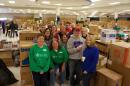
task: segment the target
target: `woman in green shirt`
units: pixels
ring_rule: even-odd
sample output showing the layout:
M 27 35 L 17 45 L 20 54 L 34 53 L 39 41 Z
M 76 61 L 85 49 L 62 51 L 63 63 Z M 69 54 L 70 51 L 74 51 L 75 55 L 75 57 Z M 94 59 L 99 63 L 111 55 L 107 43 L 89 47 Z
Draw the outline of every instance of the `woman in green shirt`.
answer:
M 53 39 L 52 43 L 51 44 L 52 47 L 50 52 L 51 54 L 50 53 L 51 57 L 51 68 L 52 68 L 50 72 L 50 86 L 55 86 L 56 77 L 56 73 L 58 69 L 60 71 L 58 71 L 60 75 L 60 85 L 62 86 L 64 84 L 65 78 L 65 62 L 67 62 L 68 58 L 68 54 L 65 48 L 60 46 L 59 42 L 57 41 L 59 40 Z
M 32 72 L 34 82 L 35 86 L 48 86 L 48 82 L 47 77 L 48 79 L 48 74 L 47 72 L 49 71 L 50 63 L 50 53 L 48 48 L 44 41 L 44 39 L 43 34 L 39 34 L 37 37 L 37 44 L 33 45 L 31 49 L 30 48 L 29 61 L 30 64 L 29 65 Z

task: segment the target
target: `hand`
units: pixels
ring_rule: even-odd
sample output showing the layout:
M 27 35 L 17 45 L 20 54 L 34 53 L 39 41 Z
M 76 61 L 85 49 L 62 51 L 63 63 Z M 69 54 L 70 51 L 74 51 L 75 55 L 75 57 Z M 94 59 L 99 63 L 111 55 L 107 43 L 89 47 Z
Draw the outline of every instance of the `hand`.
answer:
M 41 73 L 40 71 L 40 74 L 44 74 L 43 70 Z
M 62 73 L 65 69 L 65 63 L 64 62 L 61 69 Z
M 77 47 L 77 51 L 80 52 L 82 49 L 82 45 L 81 45 Z
M 87 74 L 88 72 L 87 71 L 83 71 L 83 74 Z

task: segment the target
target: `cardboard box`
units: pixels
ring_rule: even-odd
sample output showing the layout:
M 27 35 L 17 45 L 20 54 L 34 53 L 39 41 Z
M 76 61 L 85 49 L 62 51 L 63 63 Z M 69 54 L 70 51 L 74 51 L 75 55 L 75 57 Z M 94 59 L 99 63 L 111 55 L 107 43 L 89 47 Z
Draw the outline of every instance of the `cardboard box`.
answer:
M 110 60 L 114 61 L 127 67 L 130 68 L 130 43 L 122 42 L 115 42 L 117 43 L 112 43 L 110 46 L 110 54 L 109 57 L 110 55 Z
M 28 61 L 29 63 L 28 59 L 29 51 L 31 47 L 32 47 L 34 43 L 30 41 L 20 41 L 20 60 L 21 66 L 28 65 Z M 26 62 L 25 63 L 25 61 L 26 61 Z
M 102 69 L 97 70 L 97 77 L 98 75 L 97 80 L 96 84 L 97 82 L 97 86 L 122 86 L 122 77 L 123 79 L 122 75 L 119 74 L 111 70 L 106 68 L 102 68 Z
M 108 58 L 102 55 L 99 55 L 99 61 L 98 59 L 97 69 L 102 69 L 100 68 L 106 67 L 107 59 Z
M 98 25 L 89 25 L 89 30 L 90 32 L 89 33 L 96 35 L 100 34 L 101 29 L 100 28 Z
M 7 50 L 3 51 L 0 51 L 0 58 L 4 61 L 7 66 L 13 66 L 14 64 L 14 62 L 12 56 L 12 51 L 11 50 L 7 51 L 9 50 L 5 51 Z
M 21 84 L 22 86 L 29 85 L 33 86 L 33 81 L 32 74 L 29 68 L 30 67 L 21 67 L 21 71 L 20 69 L 21 73 Z
M 31 41 L 41 32 L 31 31 L 24 31 L 20 32 L 19 39 L 20 37 L 20 41 Z
M 115 30 L 107 29 L 102 29 L 101 32 L 101 38 L 100 38 L 102 42 L 110 43 L 110 42 L 114 43 L 112 42 L 116 42 L 116 31 Z
M 96 43 L 96 45 L 100 52 L 100 54 L 102 54 L 107 57 L 108 55 L 109 48 L 109 44 L 104 42 L 102 42 L 99 40 L 97 40 Z
M 119 62 L 109 60 L 108 63 L 107 67 L 116 72 L 122 75 L 123 77 L 122 86 L 130 86 L 130 68 L 128 68 L 123 65 L 118 63 Z

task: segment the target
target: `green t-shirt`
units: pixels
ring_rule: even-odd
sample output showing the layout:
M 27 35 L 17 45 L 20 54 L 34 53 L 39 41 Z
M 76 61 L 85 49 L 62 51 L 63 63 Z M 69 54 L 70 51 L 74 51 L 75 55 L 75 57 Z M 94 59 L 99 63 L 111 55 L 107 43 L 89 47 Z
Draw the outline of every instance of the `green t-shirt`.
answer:
M 36 44 L 33 46 L 32 47 L 30 50 L 29 57 L 29 63 L 31 71 L 36 72 L 47 72 L 49 70 L 50 64 L 50 53 L 48 47 L 45 45 L 41 48 Z
M 52 61 L 51 67 L 52 67 L 58 64 L 61 64 L 67 61 L 68 59 L 68 54 L 65 48 L 63 47 L 61 47 L 58 51 L 52 50 L 51 51 L 51 63 Z

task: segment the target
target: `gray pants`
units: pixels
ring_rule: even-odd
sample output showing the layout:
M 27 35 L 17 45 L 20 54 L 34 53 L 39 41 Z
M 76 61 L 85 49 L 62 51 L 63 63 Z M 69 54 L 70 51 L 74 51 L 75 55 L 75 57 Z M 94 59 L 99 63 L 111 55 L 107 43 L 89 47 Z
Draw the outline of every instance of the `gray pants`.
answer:
M 79 60 L 72 60 L 72 58 L 69 62 L 70 78 L 70 86 L 80 86 L 81 74 L 81 61 Z M 75 78 L 75 76 L 76 76 L 76 77 Z

